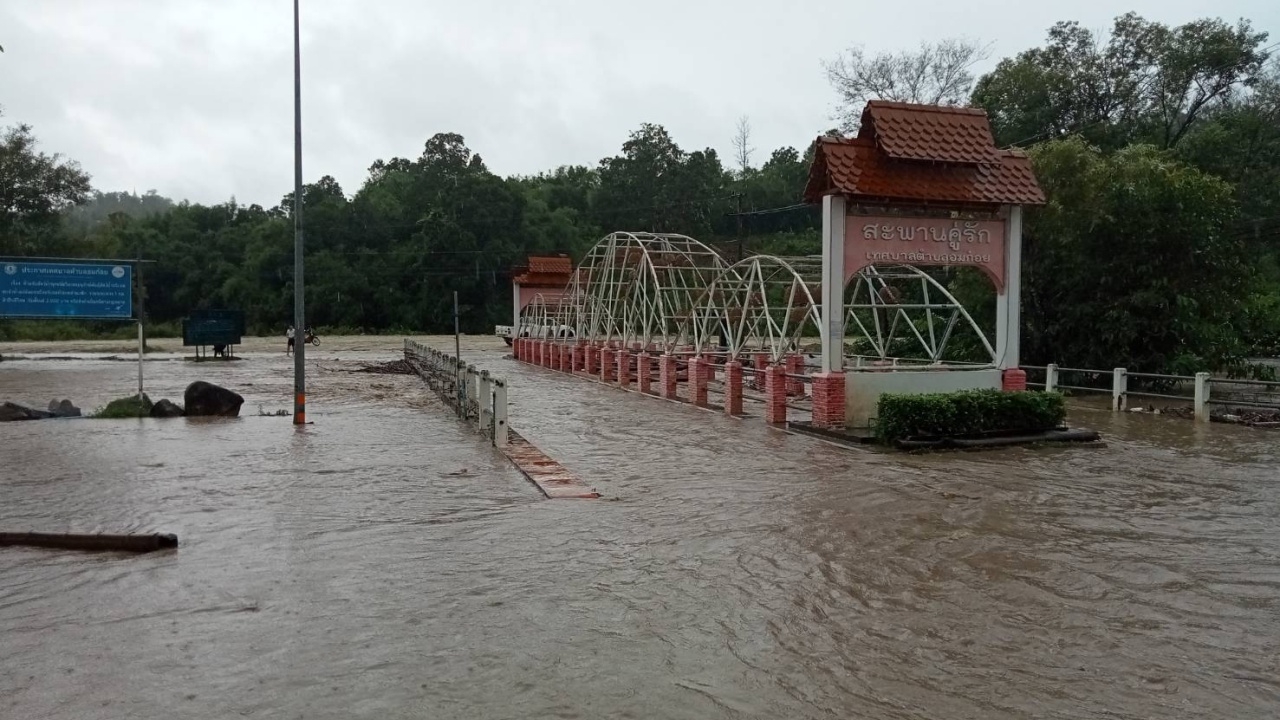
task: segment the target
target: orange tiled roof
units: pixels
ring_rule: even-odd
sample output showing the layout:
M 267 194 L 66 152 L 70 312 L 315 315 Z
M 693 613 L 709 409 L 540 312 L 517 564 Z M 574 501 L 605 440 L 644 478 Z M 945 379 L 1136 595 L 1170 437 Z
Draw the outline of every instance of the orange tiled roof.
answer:
M 540 273 L 524 272 L 513 277 L 514 282 L 527 287 L 551 287 L 560 288 L 566 286 L 571 278 L 571 274 L 545 273 Z
M 530 256 L 528 259 L 528 266 L 529 272 L 536 273 L 563 274 L 571 274 L 573 269 L 571 258 L 563 255 L 558 256 Z
M 880 101 L 871 101 L 865 106 L 859 137 L 875 139 L 884 154 L 891 158 L 979 164 L 999 164 L 1001 160 L 984 111 L 974 108 L 932 106 Z
M 837 193 L 861 202 L 991 206 L 1010 204 L 1037 205 L 1046 202 L 1026 154 L 996 148 L 985 113 L 977 109 L 936 107 L 872 101 L 865 110 L 858 138 L 819 138 L 805 193 L 805 200 L 818 203 L 825 194 Z
M 529 256 L 526 265 L 515 269 L 513 281 L 523 286 L 560 287 L 567 285 L 573 273 L 572 259 L 565 255 L 557 256 Z

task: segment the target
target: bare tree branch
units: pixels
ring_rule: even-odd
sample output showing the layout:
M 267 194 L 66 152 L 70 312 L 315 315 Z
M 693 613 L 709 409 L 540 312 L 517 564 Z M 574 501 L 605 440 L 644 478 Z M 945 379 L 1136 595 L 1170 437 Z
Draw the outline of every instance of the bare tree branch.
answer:
M 863 107 L 868 100 L 879 99 L 937 105 L 957 105 L 967 100 L 975 80 L 972 68 L 989 57 L 991 45 L 956 37 L 933 43 L 923 42 L 918 51 L 906 51 L 868 56 L 861 47 L 852 47 L 835 59 L 823 63 L 828 79 L 840 96 L 840 106 L 837 117 L 843 130 L 850 131 L 857 128 Z
M 733 140 L 734 158 L 738 165 L 740 172 L 745 173 L 750 169 L 750 161 L 755 149 L 750 143 L 751 127 L 749 118 L 744 115 L 738 119 Z

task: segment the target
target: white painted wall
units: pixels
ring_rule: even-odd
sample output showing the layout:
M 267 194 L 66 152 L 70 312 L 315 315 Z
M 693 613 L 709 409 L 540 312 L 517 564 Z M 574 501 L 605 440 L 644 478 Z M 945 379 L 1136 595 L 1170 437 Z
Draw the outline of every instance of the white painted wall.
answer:
M 870 427 L 870 423 L 877 413 L 877 404 L 882 393 L 916 393 L 949 392 L 972 389 L 1001 389 L 1001 372 L 998 368 L 977 370 L 893 371 L 846 371 L 846 427 L 860 429 Z

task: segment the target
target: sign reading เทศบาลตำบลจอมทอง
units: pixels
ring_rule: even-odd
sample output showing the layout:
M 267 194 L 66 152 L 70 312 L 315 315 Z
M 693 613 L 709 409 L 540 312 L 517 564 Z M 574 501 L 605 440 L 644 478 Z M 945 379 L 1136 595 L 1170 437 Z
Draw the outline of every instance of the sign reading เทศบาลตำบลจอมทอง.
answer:
M 1005 280 L 1005 223 L 1002 219 L 982 220 L 849 215 L 846 220 L 845 243 L 845 282 L 864 267 L 877 264 L 961 266 L 978 266 L 990 276 L 998 289 L 1003 287 Z
M 132 267 L 124 264 L 0 261 L 0 317 L 30 318 L 132 319 Z

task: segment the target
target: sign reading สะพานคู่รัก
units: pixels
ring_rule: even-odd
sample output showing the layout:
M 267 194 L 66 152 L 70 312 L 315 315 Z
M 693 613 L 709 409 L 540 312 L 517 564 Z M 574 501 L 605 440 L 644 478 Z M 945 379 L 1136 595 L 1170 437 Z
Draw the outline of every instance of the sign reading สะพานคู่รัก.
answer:
M 126 264 L 100 263 L 27 262 L 0 260 L 0 317 L 35 318 L 131 319 L 133 315 L 132 267 Z
M 975 266 L 986 272 L 998 289 L 1004 286 L 1006 271 L 1006 253 L 1005 221 L 997 219 L 914 218 L 910 217 L 849 215 L 846 223 L 845 246 L 845 265 L 846 281 L 862 268 L 876 264 Z

